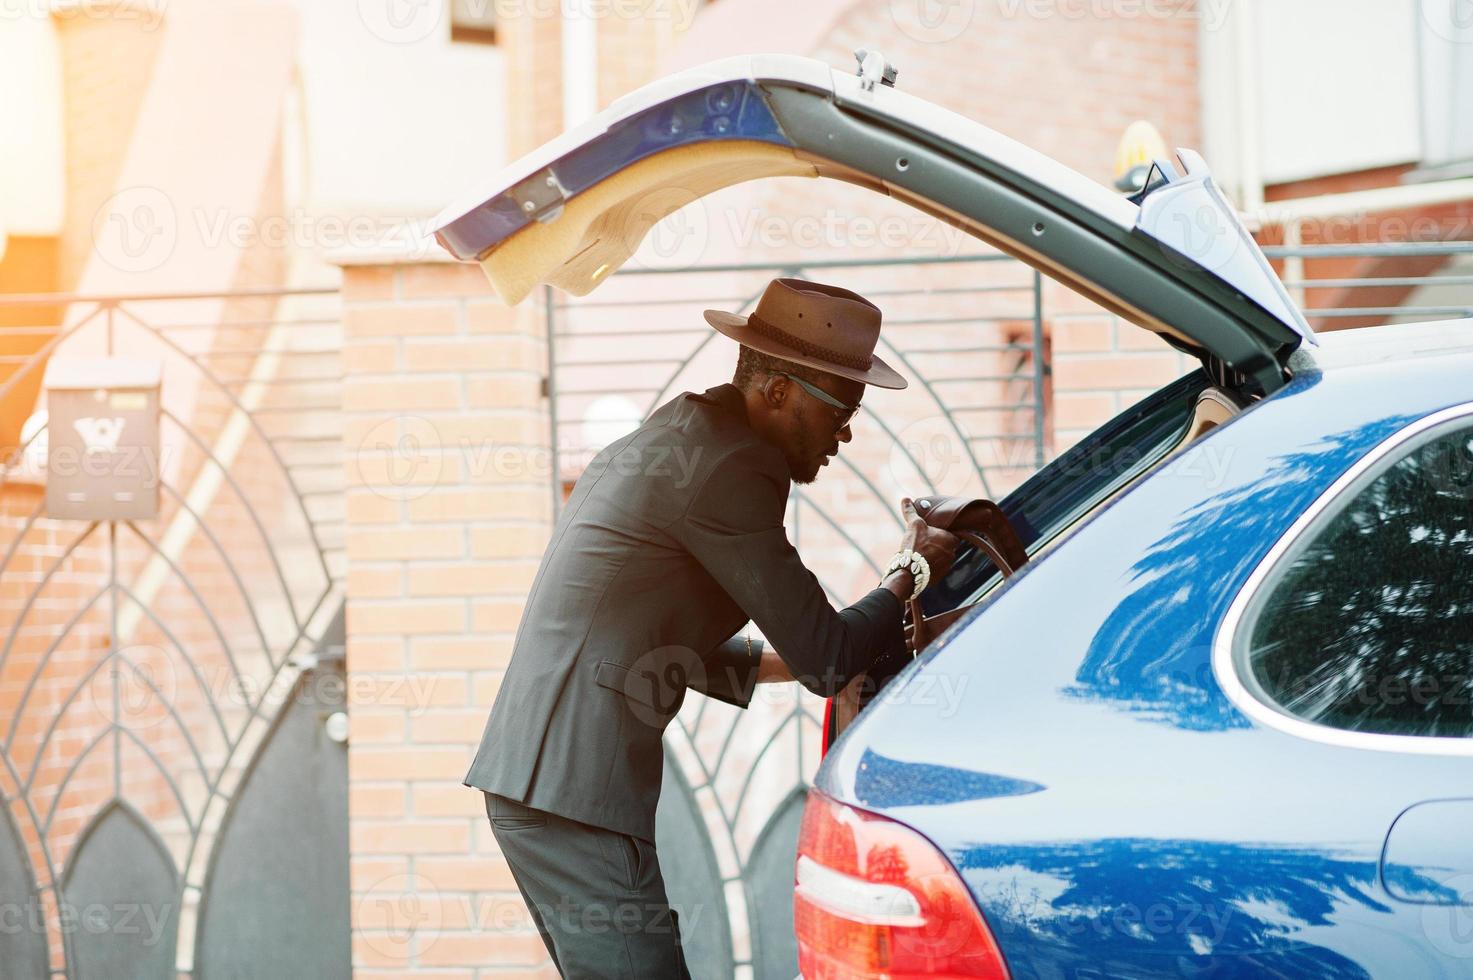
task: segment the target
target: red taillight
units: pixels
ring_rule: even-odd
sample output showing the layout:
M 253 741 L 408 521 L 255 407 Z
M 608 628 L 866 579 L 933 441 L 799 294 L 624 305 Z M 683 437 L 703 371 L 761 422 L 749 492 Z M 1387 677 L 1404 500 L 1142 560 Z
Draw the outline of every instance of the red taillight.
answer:
M 809 794 L 800 834 L 796 877 L 795 918 L 800 970 L 805 980 L 905 980 L 909 978 L 1008 978 L 1008 973 L 995 941 L 960 877 L 942 853 L 918 833 L 890 819 L 845 805 L 815 791 Z

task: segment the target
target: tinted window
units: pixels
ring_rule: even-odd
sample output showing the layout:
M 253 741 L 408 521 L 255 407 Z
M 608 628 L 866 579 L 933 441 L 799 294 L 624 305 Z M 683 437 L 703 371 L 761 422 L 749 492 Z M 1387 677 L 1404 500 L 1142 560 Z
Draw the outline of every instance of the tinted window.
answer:
M 1179 441 L 1190 421 L 1197 396 L 1210 384 L 1204 371 L 1195 370 L 1143 399 L 1089 435 L 1037 473 L 999 503 L 1026 549 L 1068 523 L 1148 466 L 1167 446 Z M 922 606 L 929 616 L 972 602 L 1000 575 L 990 560 L 968 544 L 962 546 L 951 569 L 941 581 L 932 583 L 922 595 Z
M 1254 600 L 1258 613 L 1250 618 L 1246 653 L 1250 676 L 1265 697 L 1296 716 L 1332 727 L 1361 732 L 1433 736 L 1473 736 L 1473 494 L 1473 426 L 1464 418 L 1454 430 L 1443 427 L 1393 455 L 1394 462 L 1345 494 L 1287 555 Z

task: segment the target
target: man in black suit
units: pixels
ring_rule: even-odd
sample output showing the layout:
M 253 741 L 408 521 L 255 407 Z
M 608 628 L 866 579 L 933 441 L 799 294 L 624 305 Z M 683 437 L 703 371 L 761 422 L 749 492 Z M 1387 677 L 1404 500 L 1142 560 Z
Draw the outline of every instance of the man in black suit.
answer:
M 783 521 L 791 481 L 807 484 L 852 435 L 849 424 L 866 385 L 905 388 L 905 380 L 873 353 L 880 329 L 879 308 L 850 290 L 794 279 L 774 279 L 749 318 L 708 309 L 706 320 L 741 345 L 734 382 L 675 397 L 631 433 L 601 450 L 578 480 L 558 521 L 529 595 L 507 670 L 464 784 L 484 790 L 489 821 L 551 956 L 564 977 L 686 977 L 676 917 L 669 909 L 654 844 L 654 818 L 662 778 L 662 734 L 690 689 L 745 708 L 759 680 L 796 680 L 818 695 L 831 696 L 882 656 L 903 652 L 902 603 L 951 566 L 957 539 L 924 524 L 906 499 L 907 531 L 883 581 L 851 606 L 837 612 L 786 537 Z M 774 647 L 735 635 L 750 618 Z

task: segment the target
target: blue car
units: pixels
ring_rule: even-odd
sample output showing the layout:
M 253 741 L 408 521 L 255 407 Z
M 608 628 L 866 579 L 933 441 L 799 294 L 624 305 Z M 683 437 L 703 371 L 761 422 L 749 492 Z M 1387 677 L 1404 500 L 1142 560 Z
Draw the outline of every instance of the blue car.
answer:
M 1126 198 L 981 125 L 903 91 L 880 55 L 863 51 L 857 75 L 788 55 L 732 58 L 660 80 L 513 165 L 437 218 L 436 237 L 453 255 L 480 262 L 498 294 L 513 303 L 542 283 L 582 296 L 626 261 L 650 227 L 681 205 L 739 182 L 776 175 L 845 181 L 900 199 L 1001 249 L 1199 360 L 1200 366 L 1102 427 L 999 503 L 1029 561 L 1009 576 L 971 549 L 924 596 L 925 613 L 956 620 L 842 724 L 831 711 L 831 745 L 803 815 L 793 884 L 798 963 L 806 978 L 1473 977 L 1473 387 L 1473 321 L 1380 328 L 1317 339 L 1197 154 L 1157 161 L 1140 192 Z
M 1446 978 L 1473 974 L 1473 577 L 1473 321 L 1454 321 L 1334 334 L 1289 358 L 1290 382 L 1189 440 L 1215 387 L 1204 372 L 1176 381 L 1108 424 L 1002 502 L 1035 557 L 1009 580 L 980 582 L 982 594 L 927 597 L 938 606 L 981 600 L 874 699 L 829 751 L 806 810 L 798 867 L 798 929 L 804 976 Z M 956 694 L 940 713 L 934 692 L 949 679 Z

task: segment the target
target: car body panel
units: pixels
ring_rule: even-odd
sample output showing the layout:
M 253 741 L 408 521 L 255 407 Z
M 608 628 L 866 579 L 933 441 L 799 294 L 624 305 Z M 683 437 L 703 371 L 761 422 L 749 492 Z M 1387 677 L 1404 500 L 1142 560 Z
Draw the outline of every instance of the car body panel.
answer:
M 1437 357 L 1379 360 L 1321 371 L 1308 358 L 1289 386 L 1194 443 L 1088 518 L 1066 543 L 1033 561 L 896 678 L 831 748 L 815 782 L 820 791 L 915 827 L 951 857 L 996 934 L 1014 977 L 1345 976 L 1444 977 L 1473 975 L 1473 953 L 1456 908 L 1400 902 L 1381 883 L 1380 862 L 1388 831 L 1408 806 L 1473 790 L 1469 759 L 1352 747 L 1298 738 L 1245 716 L 1224 693 L 1211 663 L 1216 630 L 1244 582 L 1275 542 L 1319 494 L 1381 441 L 1422 416 L 1469 400 L 1473 353 Z
M 478 260 L 503 300 L 515 303 L 541 282 L 582 296 L 630 257 L 651 226 L 679 208 L 734 183 L 771 176 L 830 177 L 896 197 L 1007 251 L 1130 321 L 1168 336 L 1186 351 L 1217 357 L 1268 392 L 1283 384 L 1282 361 L 1311 333 L 1254 243 L 1200 170 L 1172 193 L 1195 191 L 1194 218 L 1213 208 L 1205 251 L 1164 234 L 1177 221 L 1142 221 L 1142 208 L 1082 175 L 980 124 L 887 85 L 873 85 L 803 57 L 767 55 L 725 59 L 661 81 L 611 106 L 588 124 L 511 165 L 493 180 L 445 209 L 433 222 L 437 239 L 456 257 Z
M 1381 872 L 1388 892 L 1397 899 L 1417 904 L 1473 906 L 1473 815 L 1473 798 L 1426 801 L 1410 807 L 1398 817 L 1388 836 L 1382 857 Z

